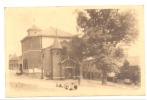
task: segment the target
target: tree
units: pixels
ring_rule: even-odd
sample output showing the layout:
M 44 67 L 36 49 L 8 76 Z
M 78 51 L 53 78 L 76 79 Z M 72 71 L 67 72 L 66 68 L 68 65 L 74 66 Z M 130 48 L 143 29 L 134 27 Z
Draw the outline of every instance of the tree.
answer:
M 107 9 L 85 9 L 85 10 L 77 12 L 77 24 L 78 26 L 82 31 L 84 33 L 82 37 L 75 36 L 72 40 L 72 47 L 73 47 L 76 54 L 81 60 L 86 57 L 91 57 L 95 58 L 95 62 L 94 63 L 98 65 L 96 66 L 102 70 L 102 84 L 107 84 L 107 72 L 111 71 L 115 71 L 118 72 L 118 63 L 124 56 L 124 51 L 123 46 L 128 45 L 134 41 L 135 41 L 138 35 L 138 31 L 137 22 L 135 14 L 135 11 L 131 10 L 108 9 Z
M 84 43 L 83 42 L 78 36 L 74 36 L 74 38 L 73 36 L 70 42 L 72 46 L 71 45 L 72 51 L 71 50 L 73 57 L 74 58 L 76 58 L 74 59 L 80 62 L 82 61 L 83 57 L 83 55 L 82 55 Z M 82 45 L 83 45 L 83 46 L 82 47 Z

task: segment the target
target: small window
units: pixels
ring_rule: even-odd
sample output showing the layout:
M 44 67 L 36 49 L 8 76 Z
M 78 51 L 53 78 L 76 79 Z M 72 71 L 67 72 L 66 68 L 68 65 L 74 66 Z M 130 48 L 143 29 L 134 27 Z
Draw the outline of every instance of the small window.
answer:
M 63 55 L 66 55 L 67 53 L 67 49 L 64 45 L 63 47 Z

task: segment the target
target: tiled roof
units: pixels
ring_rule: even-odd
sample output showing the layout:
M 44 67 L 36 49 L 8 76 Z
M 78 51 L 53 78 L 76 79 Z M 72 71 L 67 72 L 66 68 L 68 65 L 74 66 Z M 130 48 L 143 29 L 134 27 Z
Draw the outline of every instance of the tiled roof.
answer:
M 43 30 L 39 33 L 35 35 L 28 35 L 21 40 L 21 42 L 27 38 L 29 37 L 40 36 L 45 36 L 49 37 L 47 36 L 55 38 L 57 33 L 58 38 L 62 37 L 61 38 L 63 37 L 66 38 L 71 38 L 73 35 L 68 32 L 66 32 L 62 30 L 56 28 L 50 27 L 50 28 Z M 40 30 L 37 26 L 33 25 L 32 27 L 27 30 L 28 31 L 31 29 L 36 29 Z
M 63 31 L 59 29 L 52 27 L 49 28 L 42 31 L 42 33 L 43 36 L 56 36 L 56 33 L 59 38 L 60 36 L 63 37 L 61 36 L 70 37 L 73 35 L 68 32 Z
M 58 38 L 56 38 L 55 37 L 54 42 L 52 46 L 52 49 L 62 49 L 62 47 L 59 41 L 58 42 Z
M 13 57 L 8 60 L 18 60 L 18 57 Z

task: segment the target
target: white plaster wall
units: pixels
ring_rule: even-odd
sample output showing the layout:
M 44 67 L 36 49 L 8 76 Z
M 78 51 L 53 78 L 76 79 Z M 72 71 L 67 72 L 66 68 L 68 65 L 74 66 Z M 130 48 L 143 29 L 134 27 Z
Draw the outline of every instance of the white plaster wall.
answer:
M 54 38 L 46 37 L 42 37 L 42 48 L 44 48 L 48 47 L 52 45 L 54 41 Z

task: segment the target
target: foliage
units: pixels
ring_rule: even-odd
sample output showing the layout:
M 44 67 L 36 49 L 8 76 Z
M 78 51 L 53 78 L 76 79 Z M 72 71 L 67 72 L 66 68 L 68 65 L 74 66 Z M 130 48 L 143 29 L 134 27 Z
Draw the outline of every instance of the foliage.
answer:
M 120 60 L 124 57 L 124 46 L 128 45 L 135 41 L 137 39 L 138 35 L 138 29 L 135 11 L 131 10 L 108 9 L 107 9 L 85 9 L 85 10 L 77 12 L 77 24 L 79 28 L 78 30 L 82 30 L 83 34 L 84 33 L 81 37 L 77 36 L 73 37 L 72 41 L 71 42 L 72 47 L 75 54 L 80 61 L 85 58 L 88 57 L 92 57 L 95 59 L 94 63 L 97 64 L 97 68 L 101 69 L 102 71 L 102 84 L 107 84 L 107 72 L 113 71 L 115 72 L 119 72 L 118 68 L 118 64 Z
M 75 49 L 78 56 L 81 57 L 80 59 L 87 57 L 92 57 L 96 59 L 95 62 L 102 70 L 109 71 L 118 71 L 117 66 L 118 66 L 117 62 L 124 56 L 124 50 L 122 45 L 119 44 L 129 45 L 131 42 L 135 41 L 138 35 L 137 20 L 136 21 L 135 11 L 131 10 L 108 9 L 86 9 L 83 11 L 79 11 L 77 14 L 77 24 L 79 28 L 83 30 L 84 35 L 81 37 L 76 36 L 73 40 L 74 41 L 72 44 Z

